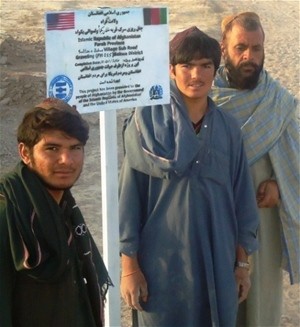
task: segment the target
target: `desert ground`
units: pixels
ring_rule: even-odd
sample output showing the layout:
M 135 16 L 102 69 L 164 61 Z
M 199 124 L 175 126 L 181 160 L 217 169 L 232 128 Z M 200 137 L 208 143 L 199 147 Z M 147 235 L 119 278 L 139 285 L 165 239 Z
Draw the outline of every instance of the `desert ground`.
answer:
M 129 0 L 117 1 L 113 0 L 99 1 L 90 0 L 82 1 L 75 1 L 1 0 L 0 35 L 0 69 L 1 73 L 0 96 L 0 136 L 1 140 L 0 157 L 0 163 L 1 175 L 14 166 L 18 159 L 16 143 L 16 128 L 26 110 L 46 97 L 45 48 L 44 14 L 48 11 L 79 9 L 93 9 L 99 7 L 146 7 L 165 6 L 169 8 L 169 21 L 170 39 L 176 33 L 191 26 L 195 25 L 211 36 L 220 39 L 220 21 L 225 15 L 242 11 L 255 11 L 260 15 L 266 34 L 266 51 L 265 68 L 293 94 L 299 98 L 300 93 L 299 84 L 299 1 L 273 1 L 247 0 L 243 1 L 203 0 L 177 0 L 161 1 L 153 0 L 149 1 Z M 89 227 L 101 251 L 102 249 L 101 205 L 100 141 L 99 134 L 99 113 L 94 113 L 84 114 L 90 125 L 90 139 L 86 147 L 86 156 L 83 174 L 73 190 L 75 196 L 83 212 Z M 281 326 L 288 327 L 300 326 L 300 290 L 299 285 L 289 285 L 288 276 L 284 275 L 284 309 Z M 118 142 L 118 166 L 122 161 L 123 152 L 121 137 L 121 129 L 122 123 L 130 109 L 117 110 Z M 130 314 L 127 308 L 122 304 L 122 327 L 130 327 Z

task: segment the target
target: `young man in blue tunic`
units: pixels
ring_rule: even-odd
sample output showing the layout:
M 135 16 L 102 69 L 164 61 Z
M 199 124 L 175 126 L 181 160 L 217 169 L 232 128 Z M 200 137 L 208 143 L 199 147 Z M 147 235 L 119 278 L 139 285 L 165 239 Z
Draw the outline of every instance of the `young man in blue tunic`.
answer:
M 122 267 L 121 292 L 126 303 L 133 308 L 138 317 L 133 321 L 139 326 L 173 327 L 202 326 L 235 326 L 238 303 L 246 298 L 250 286 L 248 256 L 258 248 L 256 236 L 258 218 L 254 192 L 239 126 L 233 117 L 217 108 L 208 96 L 217 69 L 220 63 L 221 51 L 218 42 L 194 26 L 177 34 L 170 43 L 170 61 L 171 95 L 170 104 L 137 108 L 129 120 L 124 134 L 125 156 L 120 175 L 119 195 L 120 215 L 120 247 Z

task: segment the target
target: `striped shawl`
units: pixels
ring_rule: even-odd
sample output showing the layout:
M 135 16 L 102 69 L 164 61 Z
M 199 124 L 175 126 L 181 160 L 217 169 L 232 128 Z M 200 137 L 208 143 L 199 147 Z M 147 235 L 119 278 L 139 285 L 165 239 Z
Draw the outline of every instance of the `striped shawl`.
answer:
M 289 272 L 291 284 L 299 282 L 300 260 L 300 216 L 299 212 L 300 192 L 300 165 L 299 156 L 300 152 L 299 131 L 299 122 L 296 116 L 296 109 L 299 109 L 297 100 L 263 69 L 257 87 L 253 90 L 238 90 L 229 87 L 225 74 L 225 67 L 220 67 L 217 73 L 211 95 L 216 104 L 232 114 L 238 119 L 243 133 L 245 146 L 250 166 L 267 153 L 270 158 L 274 174 L 278 183 L 281 196 L 279 210 L 282 226 L 283 252 L 283 268 Z

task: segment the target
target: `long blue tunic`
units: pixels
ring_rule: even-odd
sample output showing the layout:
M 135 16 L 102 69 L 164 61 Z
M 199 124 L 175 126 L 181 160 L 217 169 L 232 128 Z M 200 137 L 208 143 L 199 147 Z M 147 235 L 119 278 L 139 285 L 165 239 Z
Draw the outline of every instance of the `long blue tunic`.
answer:
M 160 327 L 215 326 L 235 326 L 238 298 L 234 273 L 237 245 L 239 244 L 250 254 L 258 248 L 256 236 L 258 221 L 255 196 L 239 127 L 233 117 L 219 109 L 209 99 L 209 110 L 204 119 L 200 133 L 196 136 L 181 97 L 175 85 L 171 83 L 171 105 L 137 108 L 125 131 L 125 145 L 126 153 L 120 175 L 119 203 L 120 211 L 120 252 L 130 256 L 137 254 L 140 265 L 148 284 L 149 298 L 147 303 L 142 303 L 144 311 L 139 313 L 139 325 Z

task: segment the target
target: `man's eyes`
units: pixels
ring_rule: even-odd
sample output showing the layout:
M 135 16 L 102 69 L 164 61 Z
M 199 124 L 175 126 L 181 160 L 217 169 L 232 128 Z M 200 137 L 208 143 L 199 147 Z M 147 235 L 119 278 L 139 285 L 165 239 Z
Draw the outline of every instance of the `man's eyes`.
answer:
M 236 46 L 235 49 L 240 52 L 243 52 L 247 50 L 248 48 L 245 46 Z M 252 48 L 251 47 L 252 51 L 258 52 L 262 51 L 263 48 L 261 46 L 257 46 Z
M 246 47 L 244 46 L 236 46 L 236 49 L 239 51 L 245 51 L 246 49 Z
M 83 148 L 83 145 L 77 145 L 73 147 L 72 146 L 71 150 L 80 150 L 80 152 Z
M 47 151 L 58 151 L 58 147 L 54 146 L 49 146 L 44 149 Z
M 46 151 L 55 152 L 59 151 L 61 148 L 57 146 L 49 146 L 45 148 Z M 73 151 L 76 150 L 74 151 L 78 150 L 81 151 L 83 149 L 83 145 L 73 145 L 75 146 L 71 146 L 69 149 L 69 150 Z
M 208 69 L 212 67 L 214 65 L 211 63 L 207 63 L 198 65 L 192 64 L 182 64 L 181 66 L 182 68 L 191 69 L 194 67 L 199 67 L 208 68 Z

